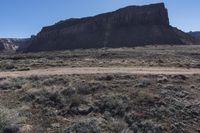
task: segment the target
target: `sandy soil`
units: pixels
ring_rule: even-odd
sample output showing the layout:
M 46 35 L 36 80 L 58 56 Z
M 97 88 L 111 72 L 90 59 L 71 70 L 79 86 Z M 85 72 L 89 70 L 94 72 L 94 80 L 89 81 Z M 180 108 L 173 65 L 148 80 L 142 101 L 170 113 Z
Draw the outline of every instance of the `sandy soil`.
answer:
M 55 67 L 57 68 L 39 69 L 32 70 L 26 71 L 22 71 L 4 72 L 0 72 L 0 76 L 1 78 L 6 77 L 22 77 L 37 76 L 56 75 L 63 75 L 82 74 L 119 74 L 121 73 L 126 74 L 132 74 L 147 75 L 145 74 L 156 75 L 160 74 L 167 75 L 181 75 L 179 74 L 188 75 L 200 74 L 200 69 L 190 69 L 182 68 L 164 67 L 78 67 L 74 68 L 60 67 Z

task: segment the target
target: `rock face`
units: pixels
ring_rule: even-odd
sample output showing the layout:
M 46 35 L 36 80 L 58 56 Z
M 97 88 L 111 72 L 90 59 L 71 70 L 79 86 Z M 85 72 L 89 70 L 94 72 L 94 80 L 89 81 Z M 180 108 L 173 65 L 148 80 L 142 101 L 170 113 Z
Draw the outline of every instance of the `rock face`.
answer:
M 21 39 L 7 38 L 3 38 L 5 39 L 0 39 L 0 51 L 24 51 L 28 47 L 30 43 L 30 39 L 29 38 L 25 39 Z
M 200 40 L 200 31 L 198 32 L 199 31 L 195 32 L 189 32 L 190 35 Z
M 13 51 L 17 49 L 17 47 L 11 40 L 7 39 L 0 39 L 0 51 L 5 51 L 3 50 L 9 51 Z
M 46 51 L 56 50 L 73 49 L 86 48 L 119 47 L 130 47 L 147 45 L 158 44 L 192 44 L 196 41 L 187 34 L 183 32 L 176 29 L 169 25 L 168 13 L 165 7 L 164 3 L 155 4 L 143 6 L 131 6 L 124 8 L 118 10 L 113 12 L 103 14 L 92 17 L 83 18 L 79 19 L 70 19 L 63 21 L 61 21 L 52 26 L 42 28 L 42 30 L 34 39 L 27 50 L 27 52 L 31 52 Z

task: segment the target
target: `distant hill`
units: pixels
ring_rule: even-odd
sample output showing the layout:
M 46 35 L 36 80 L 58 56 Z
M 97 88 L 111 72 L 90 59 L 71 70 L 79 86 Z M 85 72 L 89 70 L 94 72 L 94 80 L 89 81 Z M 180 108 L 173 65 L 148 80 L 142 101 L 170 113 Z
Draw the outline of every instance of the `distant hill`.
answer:
M 44 27 L 37 35 L 33 40 L 27 50 L 27 52 L 49 51 L 56 50 L 74 49 L 87 48 L 95 48 L 110 47 L 114 48 L 119 47 L 129 47 L 159 44 L 195 44 L 196 40 L 189 35 L 169 25 L 168 11 L 165 7 L 164 3 L 157 3 L 159 4 L 154 4 L 142 6 L 131 6 L 123 8 L 113 12 L 102 14 L 92 17 L 83 18 L 77 19 L 70 19 L 63 21 L 61 21 L 52 26 Z
M 1 38 L 0 41 L 0 51 L 25 51 L 29 45 L 30 43 L 30 39 L 28 38 L 24 39 L 8 38 Z
M 190 35 L 200 40 L 200 31 L 196 31 L 198 32 L 189 32 Z

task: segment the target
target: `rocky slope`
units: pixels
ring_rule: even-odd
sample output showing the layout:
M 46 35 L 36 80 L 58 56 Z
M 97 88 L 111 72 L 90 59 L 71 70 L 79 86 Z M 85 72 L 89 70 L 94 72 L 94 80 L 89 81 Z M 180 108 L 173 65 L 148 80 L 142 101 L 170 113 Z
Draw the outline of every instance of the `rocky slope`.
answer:
M 0 50 L 2 51 L 3 50 L 7 50 L 12 51 L 17 49 L 17 45 L 16 45 L 9 39 L 0 39 Z
M 70 19 L 60 22 L 48 27 L 44 27 L 41 32 L 37 35 L 30 45 L 27 51 L 32 52 L 58 50 L 70 49 L 87 48 L 118 47 L 130 47 L 153 44 L 191 44 L 195 43 L 195 40 L 187 34 L 169 25 L 168 12 L 163 3 L 158 3 L 160 4 L 155 4 L 143 6 L 131 6 L 124 8 L 118 10 L 113 12 L 103 14 L 92 17 L 83 18 L 79 19 Z
M 30 40 L 29 38 L 25 39 L 8 38 L 3 38 L 1 39 L 0 40 L 0 51 L 24 51 L 29 46 Z
M 199 31 L 195 32 L 189 32 L 190 35 L 200 40 L 200 31 L 198 32 Z

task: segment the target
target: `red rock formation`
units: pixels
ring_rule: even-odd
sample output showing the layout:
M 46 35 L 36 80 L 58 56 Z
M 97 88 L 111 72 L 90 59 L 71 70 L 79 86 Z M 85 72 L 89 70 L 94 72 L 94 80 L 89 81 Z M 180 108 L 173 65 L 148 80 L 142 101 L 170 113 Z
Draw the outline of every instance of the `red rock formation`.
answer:
M 48 51 L 55 50 L 74 49 L 81 48 L 91 48 L 114 47 L 130 47 L 146 45 L 159 44 L 185 44 L 186 42 L 190 44 L 194 43 L 194 39 L 182 32 L 174 28 L 169 25 L 168 13 L 163 3 L 158 3 L 160 4 L 155 4 L 143 6 L 131 6 L 117 10 L 118 11 L 103 14 L 92 17 L 83 18 L 79 19 L 71 19 L 59 22 L 52 26 L 44 27 L 40 33 L 35 37 L 30 46 L 27 50 L 29 52 Z

